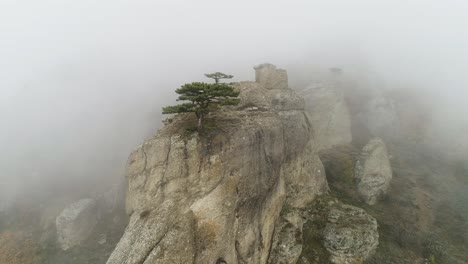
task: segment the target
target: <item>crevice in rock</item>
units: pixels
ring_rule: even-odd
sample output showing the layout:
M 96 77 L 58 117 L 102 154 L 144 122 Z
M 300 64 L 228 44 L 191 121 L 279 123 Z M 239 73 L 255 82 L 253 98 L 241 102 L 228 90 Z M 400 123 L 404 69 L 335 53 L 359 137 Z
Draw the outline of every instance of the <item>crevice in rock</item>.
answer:
M 311 129 L 313 133 L 313 126 L 308 116 L 305 111 L 303 113 L 304 119 L 306 123 L 308 128 L 307 130 L 310 132 L 311 132 Z M 315 136 L 314 134 L 313 136 Z
M 146 253 L 144 257 L 138 264 L 144 264 L 144 263 L 148 258 L 153 250 L 157 247 L 170 231 L 171 230 L 174 228 L 175 224 L 175 223 L 169 227 L 166 231 L 150 250 Z
M 241 254 L 239 251 L 240 244 L 238 240 L 236 240 L 235 243 L 235 249 L 237 257 L 238 263 L 239 264 L 244 264 L 246 263 Z
M 141 173 L 142 174 L 146 171 L 147 163 L 147 154 L 144 148 L 145 146 L 146 145 L 142 145 L 141 149 L 144 157 L 144 165 L 142 170 Z
M 216 264 L 227 264 L 227 262 L 222 258 L 218 258 L 218 261 L 217 259 Z
M 140 174 L 144 175 L 145 178 L 144 179 L 143 187 L 146 186 L 148 179 L 148 175 L 145 175 L 145 174 L 147 167 L 147 154 L 144 148 L 145 148 L 145 144 L 144 143 L 141 147 L 141 150 L 143 154 L 144 158 L 144 165 L 142 171 L 141 170 Z

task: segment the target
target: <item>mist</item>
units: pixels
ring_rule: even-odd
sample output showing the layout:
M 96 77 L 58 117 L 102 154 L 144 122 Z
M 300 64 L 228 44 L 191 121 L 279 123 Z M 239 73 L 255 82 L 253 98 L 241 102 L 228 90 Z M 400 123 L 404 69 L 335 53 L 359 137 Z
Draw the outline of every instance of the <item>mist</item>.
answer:
M 253 80 L 253 65 L 270 62 L 289 70 L 291 83 L 306 82 L 312 72 L 297 69 L 340 67 L 352 76 L 383 88 L 404 87 L 418 91 L 423 97 L 434 97 L 434 126 L 448 133 L 466 130 L 468 108 L 464 102 L 468 96 L 466 70 L 468 66 L 468 33 L 466 29 L 468 4 L 462 1 L 369 1 L 208 1 L 144 1 L 136 0 L 108 1 L 53 1 L 3 0 L 0 4 L 0 119 L 2 123 L 0 133 L 0 200 L 42 196 L 83 187 L 89 192 L 106 187 L 123 178 L 126 159 L 131 151 L 154 133 L 161 124 L 161 107 L 175 101 L 176 95 L 173 91 L 185 82 L 204 81 L 203 73 L 220 71 L 235 75 L 234 81 Z

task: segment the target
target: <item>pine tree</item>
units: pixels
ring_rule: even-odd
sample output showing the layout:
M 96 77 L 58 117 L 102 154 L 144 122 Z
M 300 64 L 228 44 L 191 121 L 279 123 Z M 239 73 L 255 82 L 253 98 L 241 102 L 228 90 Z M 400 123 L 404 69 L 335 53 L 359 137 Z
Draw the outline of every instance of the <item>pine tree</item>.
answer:
M 194 112 L 198 120 L 198 130 L 203 131 L 204 119 L 208 112 L 213 109 L 211 106 L 216 105 L 216 106 L 223 105 L 237 105 L 240 101 L 238 98 L 239 92 L 236 92 L 230 85 L 222 83 L 215 83 L 193 82 L 182 86 L 175 91 L 179 96 L 177 101 L 189 101 L 189 102 L 173 106 L 163 107 L 163 114 L 169 114 Z
M 216 73 L 205 74 L 206 77 L 211 78 L 215 80 L 215 83 L 219 83 L 220 79 L 230 79 L 234 77 L 232 75 L 228 75 L 221 72 L 214 72 Z

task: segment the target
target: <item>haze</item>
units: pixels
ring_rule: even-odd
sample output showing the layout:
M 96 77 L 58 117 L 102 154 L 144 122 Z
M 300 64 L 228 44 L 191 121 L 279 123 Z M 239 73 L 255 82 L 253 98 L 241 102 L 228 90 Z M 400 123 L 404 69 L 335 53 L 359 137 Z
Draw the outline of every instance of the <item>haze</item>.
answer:
M 253 79 L 252 65 L 269 62 L 289 70 L 292 81 L 309 76 L 293 69 L 337 66 L 364 78 L 377 79 L 387 87 L 403 86 L 415 89 L 423 96 L 430 94 L 439 99 L 435 107 L 445 130 L 454 131 L 467 122 L 468 108 L 465 103 L 467 96 L 468 37 L 466 12 L 468 5 L 465 1 L 405 1 L 401 0 L 375 1 L 246 1 L 173 1 L 107 0 L 95 1 L 1 0 L 0 5 L 0 119 L 2 123 L 0 133 L 1 154 L 0 161 L 0 200 L 5 201 L 26 193 L 39 196 L 59 190 L 66 190 L 89 184 L 106 185 L 123 177 L 123 167 L 130 151 L 154 133 L 161 122 L 161 107 L 174 101 L 176 88 L 187 82 L 204 80 L 203 73 L 220 71 L 235 75 L 235 81 Z

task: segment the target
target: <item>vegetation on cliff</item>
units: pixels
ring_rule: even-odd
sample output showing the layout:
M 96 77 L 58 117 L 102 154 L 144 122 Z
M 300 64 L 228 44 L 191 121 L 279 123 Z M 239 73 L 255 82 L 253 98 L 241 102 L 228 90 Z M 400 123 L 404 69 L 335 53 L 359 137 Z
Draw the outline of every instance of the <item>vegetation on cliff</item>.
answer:
M 177 101 L 189 101 L 191 102 L 172 106 L 163 107 L 163 114 L 191 113 L 195 113 L 198 120 L 198 130 L 203 131 L 204 120 L 206 115 L 220 105 L 237 105 L 241 101 L 238 99 L 239 93 L 234 90 L 232 86 L 224 83 L 219 83 L 219 80 L 223 78 L 232 78 L 232 76 L 217 72 L 212 74 L 205 74 L 209 78 L 213 78 L 216 83 L 193 82 L 182 86 L 175 91 L 179 96 Z

